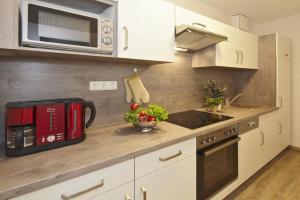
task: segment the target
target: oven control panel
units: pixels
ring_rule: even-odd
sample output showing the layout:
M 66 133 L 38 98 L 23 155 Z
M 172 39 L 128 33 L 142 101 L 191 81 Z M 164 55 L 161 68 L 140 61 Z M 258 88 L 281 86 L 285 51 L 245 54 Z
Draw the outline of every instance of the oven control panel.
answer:
M 226 137 L 230 136 L 228 137 L 235 135 L 237 135 L 239 130 L 237 125 L 232 127 L 226 128 L 224 130 L 224 136 Z
M 229 126 L 210 133 L 206 134 L 202 136 L 198 136 L 197 139 L 197 149 L 201 149 L 224 140 L 233 136 L 238 135 L 239 131 L 239 127 L 238 124 L 234 124 L 236 125 Z

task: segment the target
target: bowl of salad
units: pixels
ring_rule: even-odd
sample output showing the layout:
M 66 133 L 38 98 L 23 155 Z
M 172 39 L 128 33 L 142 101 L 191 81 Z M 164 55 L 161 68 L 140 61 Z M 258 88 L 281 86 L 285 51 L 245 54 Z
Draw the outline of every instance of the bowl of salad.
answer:
M 129 123 L 131 123 L 136 127 L 142 132 L 144 133 L 152 131 L 153 129 L 159 122 L 164 121 L 168 119 L 168 113 L 166 109 L 162 106 L 153 104 L 146 105 L 142 105 L 135 103 L 134 103 L 130 105 L 130 110 L 124 114 L 124 120 Z

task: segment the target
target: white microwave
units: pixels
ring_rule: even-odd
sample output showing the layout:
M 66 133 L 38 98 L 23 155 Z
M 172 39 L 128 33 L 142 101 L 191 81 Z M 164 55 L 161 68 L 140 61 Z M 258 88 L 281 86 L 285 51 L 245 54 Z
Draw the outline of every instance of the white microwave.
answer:
M 53 49 L 84 52 L 106 54 L 112 55 L 114 52 L 114 25 L 113 20 L 101 17 L 101 15 L 85 11 L 43 1 L 33 0 L 21 0 L 22 35 L 22 46 Z

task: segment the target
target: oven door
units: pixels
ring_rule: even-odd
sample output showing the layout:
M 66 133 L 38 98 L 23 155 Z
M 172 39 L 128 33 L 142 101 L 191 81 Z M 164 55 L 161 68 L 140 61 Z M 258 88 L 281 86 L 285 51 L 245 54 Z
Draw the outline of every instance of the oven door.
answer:
M 97 53 L 112 53 L 102 50 L 101 46 L 101 30 L 102 20 L 99 15 L 94 14 L 83 11 L 65 7 L 49 3 L 29 0 L 22 0 L 22 45 L 26 46 L 44 48 L 64 50 Z
M 206 199 L 229 183 L 237 179 L 238 175 L 238 141 L 241 139 L 238 137 L 234 137 L 213 145 L 197 151 L 197 200 L 201 200 Z

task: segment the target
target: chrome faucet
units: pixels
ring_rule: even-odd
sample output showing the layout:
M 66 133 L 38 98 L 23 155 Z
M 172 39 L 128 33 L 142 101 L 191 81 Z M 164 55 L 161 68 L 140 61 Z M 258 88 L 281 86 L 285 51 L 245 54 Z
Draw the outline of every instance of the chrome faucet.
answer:
M 231 106 L 237 99 L 243 95 L 244 94 L 240 93 L 238 94 L 231 100 L 230 101 L 227 97 L 226 102 L 226 106 Z

